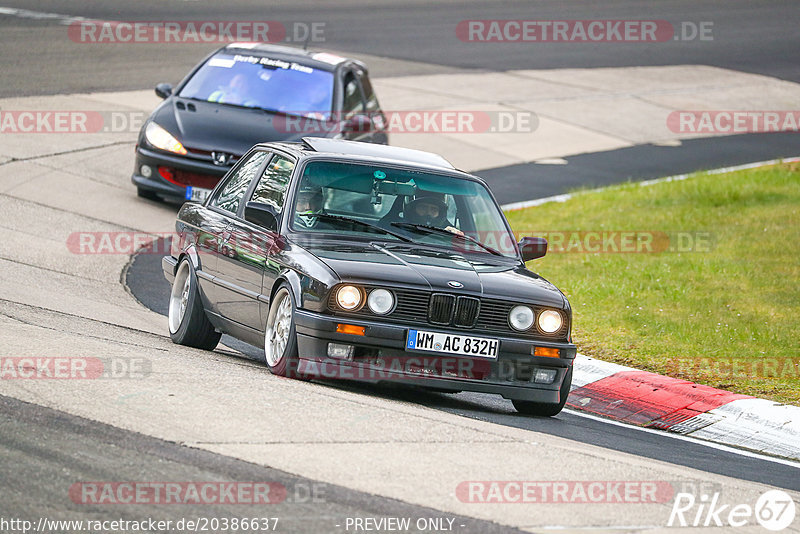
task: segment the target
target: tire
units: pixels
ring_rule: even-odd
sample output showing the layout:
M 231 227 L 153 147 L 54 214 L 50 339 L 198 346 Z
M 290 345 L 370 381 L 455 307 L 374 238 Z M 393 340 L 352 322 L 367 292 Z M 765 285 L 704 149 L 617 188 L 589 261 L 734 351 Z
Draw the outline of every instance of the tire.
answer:
M 520 400 L 512 400 L 513 405 L 518 412 L 522 414 L 536 416 L 551 417 L 560 413 L 566 403 L 570 390 L 572 379 L 572 373 L 573 367 L 570 365 L 560 389 L 560 402 L 554 404 Z
M 179 264 L 175 276 L 168 305 L 168 324 L 171 338 L 174 343 L 206 350 L 213 350 L 217 345 L 221 337 L 221 333 L 217 332 L 207 318 L 200 297 L 196 275 L 193 266 L 188 258 L 184 258 Z
M 264 342 L 265 359 L 271 373 L 281 377 L 299 378 L 297 370 L 298 358 L 297 338 L 294 320 L 295 304 L 292 292 L 288 284 L 283 283 L 276 292 L 271 301 L 265 329 Z
M 160 199 L 157 194 L 149 190 L 141 188 L 142 187 L 137 187 L 137 196 L 145 199 L 158 201 Z

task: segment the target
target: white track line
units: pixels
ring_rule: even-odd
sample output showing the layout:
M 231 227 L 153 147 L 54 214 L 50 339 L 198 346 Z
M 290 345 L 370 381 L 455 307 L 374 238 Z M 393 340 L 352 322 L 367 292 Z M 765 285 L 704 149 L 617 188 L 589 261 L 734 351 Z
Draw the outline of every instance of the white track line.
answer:
M 0 6 L 0 15 L 12 16 L 20 18 L 39 20 L 52 20 L 64 25 L 69 25 L 75 22 L 91 20 L 84 17 L 67 15 L 54 13 L 41 12 L 15 8 Z
M 689 442 L 715 449 L 747 457 L 771 462 L 795 468 L 800 469 L 800 463 L 785 459 L 765 455 L 712 442 L 672 433 L 664 430 L 659 430 L 633 425 L 570 409 L 563 409 L 564 412 L 577 416 L 616 426 L 627 428 Z

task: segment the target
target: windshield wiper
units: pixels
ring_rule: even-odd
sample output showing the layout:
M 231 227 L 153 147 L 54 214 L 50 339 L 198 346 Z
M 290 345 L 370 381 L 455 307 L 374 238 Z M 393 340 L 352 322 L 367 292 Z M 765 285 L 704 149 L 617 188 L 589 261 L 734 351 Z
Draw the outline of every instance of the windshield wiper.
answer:
M 504 254 L 472 237 L 465 234 L 459 234 L 440 228 L 428 225 L 418 224 L 406 222 L 392 222 L 390 225 L 402 228 L 407 228 L 445 236 L 458 238 L 464 241 L 470 242 L 495 255 L 504 256 Z
M 313 214 L 308 214 L 303 216 L 311 217 L 315 217 L 327 220 L 339 221 L 358 225 L 372 229 L 384 234 L 393 236 L 405 242 L 413 242 L 413 240 L 401 234 L 373 224 L 349 217 L 324 213 L 317 213 Z

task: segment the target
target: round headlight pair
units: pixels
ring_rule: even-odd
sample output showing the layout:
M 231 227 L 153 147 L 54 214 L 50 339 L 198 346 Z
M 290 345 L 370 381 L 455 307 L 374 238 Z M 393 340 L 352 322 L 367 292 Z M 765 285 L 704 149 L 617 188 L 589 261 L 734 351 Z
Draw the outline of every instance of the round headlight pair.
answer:
M 394 307 L 394 297 L 390 291 L 383 289 L 374 289 L 369 294 L 367 300 L 367 304 L 370 310 L 374 313 L 380 315 L 388 313 Z M 344 285 L 337 290 L 336 297 L 337 304 L 343 309 L 353 311 L 359 308 L 362 304 L 363 294 L 362 290 L 355 286 L 349 285 Z
M 535 315 L 533 311 L 529 306 L 519 305 L 512 308 L 509 314 L 509 323 L 516 331 L 525 331 L 531 328 L 534 323 Z M 555 333 L 562 327 L 563 321 L 562 315 L 558 312 L 554 310 L 544 310 L 538 316 L 538 326 L 542 332 L 549 334 Z

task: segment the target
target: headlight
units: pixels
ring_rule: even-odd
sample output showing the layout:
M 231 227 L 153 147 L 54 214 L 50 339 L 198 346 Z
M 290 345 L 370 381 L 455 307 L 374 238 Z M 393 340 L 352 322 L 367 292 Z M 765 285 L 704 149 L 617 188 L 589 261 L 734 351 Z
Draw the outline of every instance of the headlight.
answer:
M 186 155 L 187 151 L 179 141 L 165 129 L 154 122 L 150 122 L 145 129 L 145 137 L 149 144 L 160 149 L 182 155 Z
M 383 289 L 376 289 L 370 292 L 367 303 L 368 303 L 369 308 L 373 313 L 381 315 L 388 313 L 394 305 L 394 297 L 390 291 Z
M 538 325 L 542 332 L 549 334 L 552 334 L 561 329 L 563 322 L 562 316 L 559 312 L 552 310 L 545 310 L 540 313 L 538 317 Z
M 362 300 L 362 296 L 361 292 L 356 286 L 346 285 L 341 287 L 337 290 L 336 299 L 339 306 L 346 310 L 353 310 L 359 307 Z
M 513 307 L 509 314 L 509 323 L 515 330 L 522 331 L 528 330 L 533 325 L 534 319 L 534 314 L 530 307 L 520 305 Z

